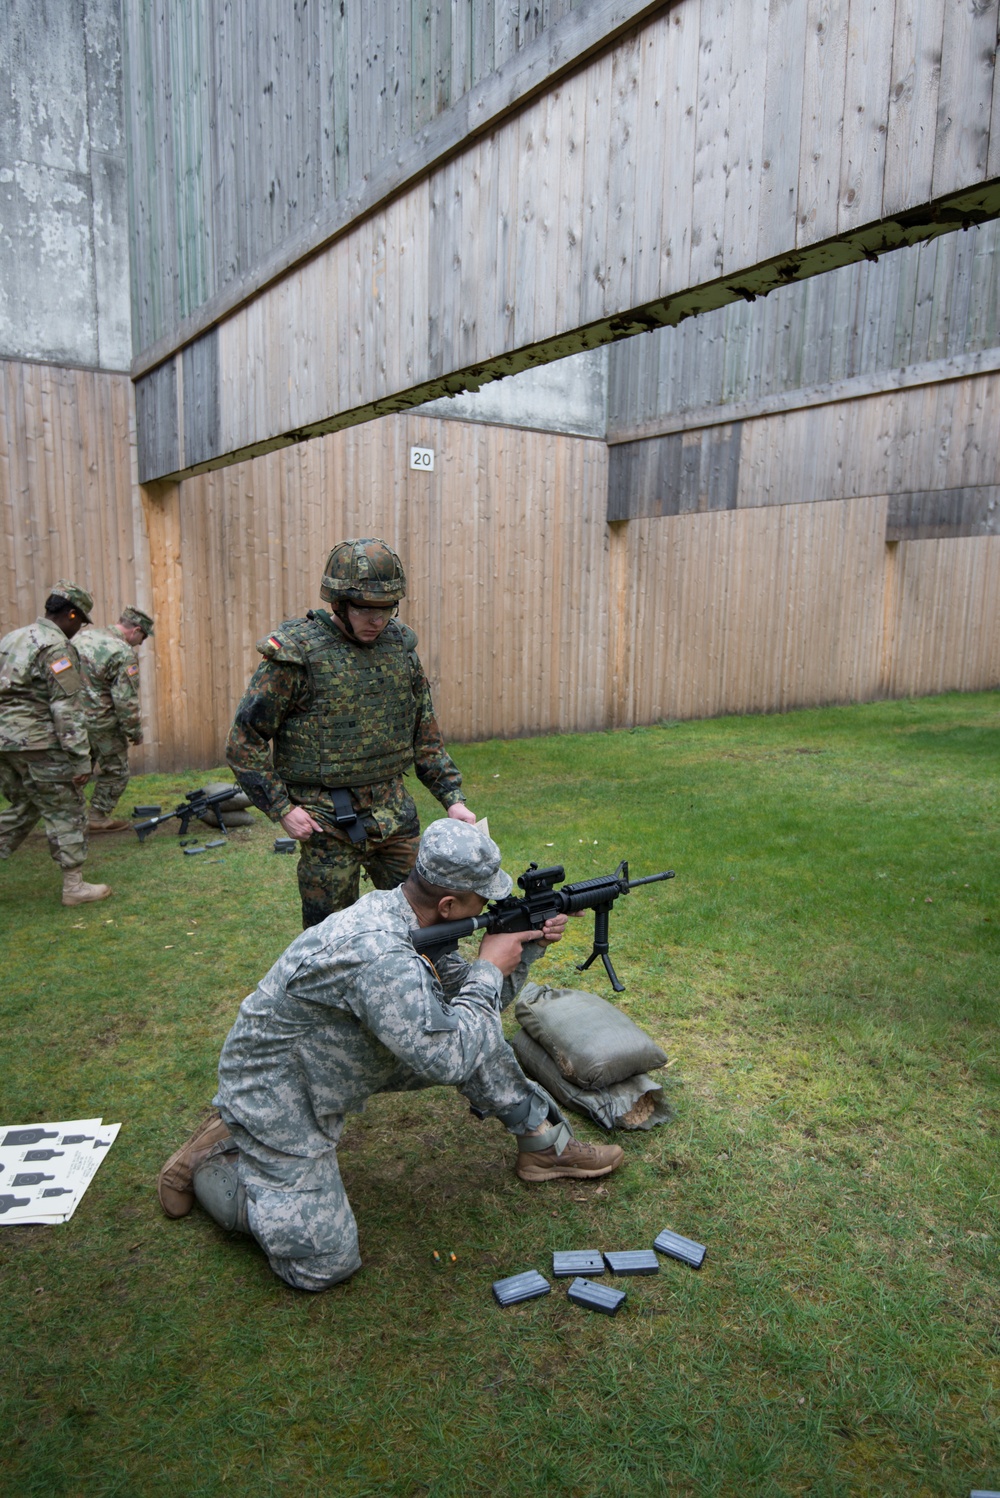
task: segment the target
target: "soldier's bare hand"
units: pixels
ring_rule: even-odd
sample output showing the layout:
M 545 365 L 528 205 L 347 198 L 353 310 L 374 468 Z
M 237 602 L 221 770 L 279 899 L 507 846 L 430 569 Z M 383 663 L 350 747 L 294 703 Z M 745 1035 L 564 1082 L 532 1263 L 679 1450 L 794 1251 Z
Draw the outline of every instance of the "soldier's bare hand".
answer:
M 542 930 L 542 941 L 547 945 L 556 943 L 562 938 L 569 920 L 569 914 L 561 913 L 545 921 Z
M 506 977 L 512 974 L 520 961 L 524 944 L 542 939 L 539 931 L 505 933 L 488 934 L 483 937 L 479 951 L 479 957 L 492 963 Z
M 455 803 L 447 809 L 447 817 L 464 822 L 473 824 L 477 821 L 475 816 L 464 803 Z
M 302 807 L 296 806 L 280 818 L 281 824 L 288 835 L 297 840 L 307 840 L 314 831 L 322 831 L 321 825 Z
M 89 771 L 72 777 L 72 783 L 78 787 L 82 787 L 86 785 L 91 778 L 91 772 Z

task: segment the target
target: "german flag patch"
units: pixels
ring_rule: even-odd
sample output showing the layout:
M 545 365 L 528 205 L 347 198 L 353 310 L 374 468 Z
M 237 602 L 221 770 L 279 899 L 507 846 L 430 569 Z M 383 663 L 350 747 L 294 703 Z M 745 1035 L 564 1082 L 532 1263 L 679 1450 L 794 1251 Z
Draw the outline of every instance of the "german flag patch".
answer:
M 282 642 L 273 635 L 272 635 L 267 638 L 267 643 L 274 649 L 279 651 L 282 647 Z

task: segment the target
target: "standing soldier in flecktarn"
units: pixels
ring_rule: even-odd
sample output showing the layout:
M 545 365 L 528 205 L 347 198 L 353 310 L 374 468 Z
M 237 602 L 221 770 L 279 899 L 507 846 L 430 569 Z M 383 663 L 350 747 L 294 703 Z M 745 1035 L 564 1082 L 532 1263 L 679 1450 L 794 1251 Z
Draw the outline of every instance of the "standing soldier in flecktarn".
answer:
M 94 787 L 90 808 L 89 832 L 125 831 L 130 823 L 113 817 L 113 812 L 129 781 L 128 746 L 142 743 L 139 694 L 139 666 L 136 651 L 153 632 L 152 617 L 132 605 L 125 608 L 116 624 L 106 629 L 92 625 L 82 630 L 75 640 L 83 678 Z
M 394 617 L 407 588 L 402 562 L 383 540 L 370 538 L 340 542 L 329 554 L 319 591 L 333 611 L 318 609 L 284 623 L 256 646 L 263 658 L 239 703 L 227 745 L 227 760 L 251 801 L 301 844 L 298 874 L 304 928 L 357 901 L 362 866 L 379 890 L 401 885 L 415 861 L 420 831 L 416 807 L 403 782 L 404 772 L 415 766 L 419 778 L 455 821 L 475 822 L 462 797 L 460 773 L 443 745 L 425 675 L 416 653 L 417 635 Z
M 0 789 L 11 805 L 0 813 L 0 859 L 7 859 L 42 818 L 52 856 L 63 870 L 62 904 L 69 906 L 101 900 L 112 894 L 109 885 L 84 883 L 80 872 L 87 855 L 87 806 L 82 790 L 90 774 L 90 753 L 79 659 L 70 641 L 88 621 L 93 604 L 91 596 L 73 583 L 59 580 L 46 600 L 45 617 L 0 639 Z

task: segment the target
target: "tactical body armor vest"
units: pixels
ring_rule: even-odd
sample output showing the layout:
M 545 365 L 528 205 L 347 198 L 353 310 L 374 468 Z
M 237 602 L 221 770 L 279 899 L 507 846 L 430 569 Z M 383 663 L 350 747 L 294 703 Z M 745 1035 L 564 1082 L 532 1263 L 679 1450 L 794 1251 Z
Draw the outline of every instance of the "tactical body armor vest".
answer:
M 400 776 L 412 764 L 418 702 L 414 695 L 411 653 L 417 638 L 408 627 L 392 620 L 372 645 L 361 646 L 317 618 L 286 621 L 271 639 L 282 648 L 269 655 L 276 660 L 297 658 L 308 670 L 311 692 L 309 709 L 286 719 L 274 741 L 274 768 L 287 785 L 319 785 L 329 788 L 363 786 Z

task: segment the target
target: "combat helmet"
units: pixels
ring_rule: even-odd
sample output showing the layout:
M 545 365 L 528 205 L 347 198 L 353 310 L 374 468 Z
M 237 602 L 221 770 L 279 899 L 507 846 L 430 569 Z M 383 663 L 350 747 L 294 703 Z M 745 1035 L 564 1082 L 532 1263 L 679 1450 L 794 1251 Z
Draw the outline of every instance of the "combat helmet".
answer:
M 396 605 L 405 597 L 406 589 L 405 573 L 399 556 L 382 540 L 375 537 L 339 542 L 330 553 L 325 566 L 320 591 L 323 598 L 336 604 Z

